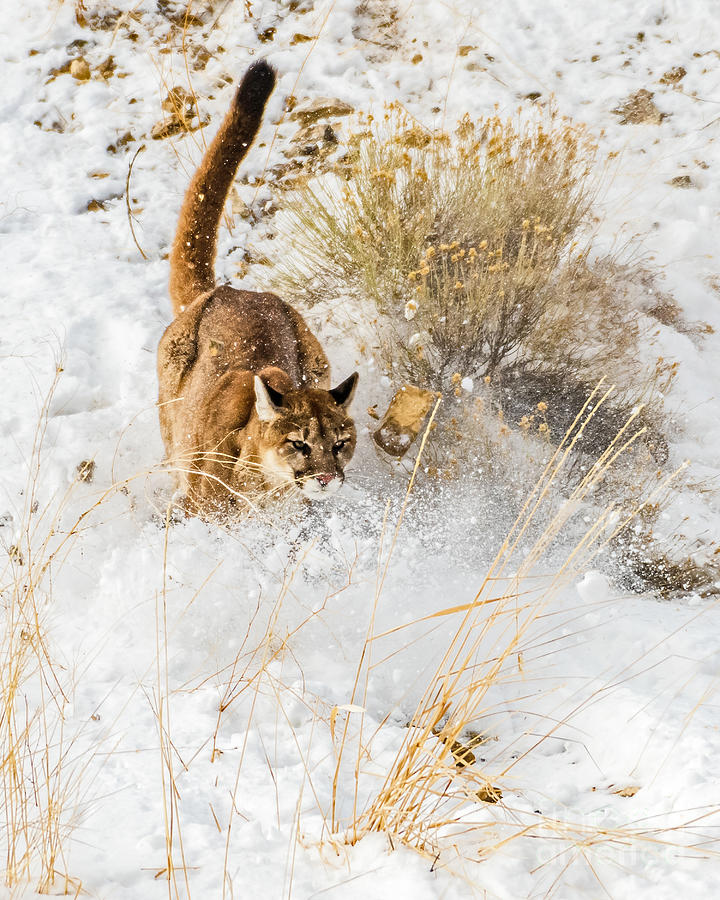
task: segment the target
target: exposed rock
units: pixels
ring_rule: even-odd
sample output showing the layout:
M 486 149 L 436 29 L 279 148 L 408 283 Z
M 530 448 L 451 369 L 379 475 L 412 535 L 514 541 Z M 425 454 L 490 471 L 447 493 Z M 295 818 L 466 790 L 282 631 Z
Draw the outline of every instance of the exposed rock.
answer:
M 76 4 L 76 16 L 79 24 L 83 27 L 87 27 L 94 31 L 102 30 L 107 31 L 114 31 L 118 26 L 119 21 L 128 14 L 118 10 L 104 12 L 81 10 Z
M 666 183 L 672 186 L 687 189 L 696 186 L 689 175 L 680 175 L 674 177 Z
M 171 0 L 157 0 L 157 11 L 169 21 L 181 28 L 188 27 L 198 27 L 203 25 L 202 12 L 199 16 L 190 12 L 189 7 L 185 2 L 176 3 Z
M 291 139 L 291 143 L 303 145 L 313 143 L 327 142 L 336 144 L 338 141 L 334 128 L 340 128 L 339 123 L 334 123 L 334 125 L 326 124 L 319 124 L 311 125 L 301 128 Z
M 192 48 L 191 54 L 193 59 L 192 66 L 194 70 L 199 71 L 204 70 L 208 62 L 212 57 L 212 55 L 206 47 L 202 46 Z
M 112 201 L 121 199 L 123 195 L 122 193 L 113 193 L 100 200 L 95 198 L 89 201 L 86 208 L 88 212 L 104 211 L 108 209 L 108 204 Z
M 118 152 L 119 150 L 135 140 L 134 136 L 128 130 L 113 143 L 106 148 L 107 152 L 114 154 Z
M 174 114 L 154 124 L 150 132 L 151 139 L 156 140 L 161 140 L 189 130 L 181 118 Z
M 615 114 L 621 116 L 621 124 L 660 124 L 667 114 L 661 112 L 652 100 L 653 94 L 645 89 L 641 89 L 631 95 L 618 107 L 611 111 Z
M 450 742 L 450 750 L 453 756 L 456 767 L 460 769 L 475 764 L 476 760 L 475 755 L 470 748 L 457 741 Z
M 172 88 L 161 104 L 163 110 L 168 114 L 166 118 L 156 123 L 151 129 L 150 137 L 155 140 L 161 140 L 183 132 L 192 132 L 209 123 L 209 117 L 199 119 L 196 115 L 195 102 L 193 96 L 184 88 L 179 86 Z
M 186 89 L 181 86 L 176 86 L 171 89 L 161 104 L 163 111 L 192 117 L 194 108 L 194 101 L 192 96 Z
M 69 72 L 77 81 L 85 81 L 90 79 L 91 75 L 91 71 L 88 62 L 82 57 L 78 57 L 70 62 Z
M 282 153 L 288 160 L 297 157 L 320 156 L 324 158 L 334 149 L 338 142 L 334 128 L 340 128 L 340 123 L 326 124 L 319 123 L 312 125 L 308 125 L 300 129 L 291 139 L 291 146 Z
M 665 72 L 660 79 L 660 83 L 667 84 L 677 84 L 684 78 L 687 73 L 684 67 L 680 66 L 676 66 Z
M 488 783 L 477 791 L 476 795 L 479 800 L 485 803 L 497 803 L 503 796 L 501 789 Z
M 380 424 L 373 434 L 374 442 L 388 454 L 399 458 L 403 457 L 417 437 L 424 421 L 433 404 L 435 395 L 430 391 L 406 384 L 394 396 Z
M 235 185 L 233 185 L 230 194 L 230 205 L 233 216 L 237 216 L 244 219 L 247 219 L 251 217 L 252 212 L 250 208 L 244 201 L 240 195 Z
M 69 56 L 73 58 L 81 56 L 81 51 L 88 46 L 90 42 L 84 39 L 76 39 L 66 45 L 66 50 Z
M 268 43 L 273 41 L 277 30 L 276 28 L 271 26 L 260 32 L 257 35 L 260 42 L 264 43 Z
M 95 461 L 91 459 L 83 460 L 77 465 L 76 470 L 78 480 L 83 482 L 90 483 L 93 481 L 95 473 L 96 467 Z
M 113 56 L 111 55 L 95 68 L 95 72 L 104 79 L 110 78 L 115 73 L 116 65 Z
M 612 785 L 608 788 L 612 793 L 625 798 L 634 797 L 641 788 L 639 785 L 628 785 L 620 787 Z
M 296 106 L 291 113 L 291 119 L 300 121 L 304 125 L 308 125 L 322 118 L 328 118 L 334 116 L 346 116 L 354 112 L 354 108 L 347 103 L 336 98 L 317 98 L 304 101 Z
M 289 162 L 276 164 L 267 171 L 276 187 L 281 188 L 291 187 L 296 182 L 298 178 L 304 176 L 304 166 L 303 161 L 297 158 L 293 157 Z
M 42 130 L 50 132 L 63 133 L 67 130 L 67 123 L 63 120 L 56 120 L 54 119 L 48 123 L 47 120 L 35 120 L 33 124 Z

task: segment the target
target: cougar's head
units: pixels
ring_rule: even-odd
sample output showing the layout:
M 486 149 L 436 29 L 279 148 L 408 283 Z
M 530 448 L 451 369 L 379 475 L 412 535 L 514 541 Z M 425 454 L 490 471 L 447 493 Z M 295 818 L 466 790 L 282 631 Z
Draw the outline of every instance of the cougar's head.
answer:
M 354 452 L 356 441 L 356 429 L 348 411 L 359 376 L 355 373 L 332 390 L 311 389 L 291 390 L 282 393 L 265 384 L 259 377 L 255 377 L 255 408 L 262 427 L 259 449 L 262 467 L 268 481 L 277 485 L 293 485 L 307 497 L 313 499 L 325 498 L 337 492 L 344 481 L 344 471 Z

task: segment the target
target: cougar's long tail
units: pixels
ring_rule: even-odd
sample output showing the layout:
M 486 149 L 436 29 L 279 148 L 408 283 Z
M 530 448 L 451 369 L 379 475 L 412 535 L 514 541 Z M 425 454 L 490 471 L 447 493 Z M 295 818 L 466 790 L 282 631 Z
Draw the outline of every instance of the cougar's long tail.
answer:
M 237 91 L 232 104 L 192 180 L 185 196 L 170 259 L 170 276 L 169 291 L 176 315 L 197 296 L 215 288 L 214 269 L 218 228 L 225 200 L 239 164 L 246 154 L 259 128 L 267 100 L 275 85 L 275 71 L 265 60 L 259 60 L 248 69 Z

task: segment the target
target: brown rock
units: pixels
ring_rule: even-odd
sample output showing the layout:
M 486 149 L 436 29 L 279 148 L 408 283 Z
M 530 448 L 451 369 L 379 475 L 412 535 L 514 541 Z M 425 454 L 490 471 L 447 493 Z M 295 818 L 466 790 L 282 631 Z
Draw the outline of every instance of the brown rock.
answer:
M 252 212 L 249 206 L 244 202 L 234 185 L 230 194 L 230 203 L 233 216 L 237 216 L 246 219 L 250 218 Z
M 127 131 L 123 136 L 119 136 L 117 140 L 106 148 L 107 152 L 115 154 L 122 148 L 126 146 L 135 140 L 131 132 Z
M 687 73 L 684 67 L 680 66 L 676 66 L 665 72 L 660 79 L 660 83 L 667 84 L 677 84 L 684 78 Z
M 196 118 L 196 109 L 194 96 L 182 86 L 176 86 L 171 89 L 162 102 L 161 107 L 167 114 L 165 118 L 154 125 L 150 133 L 151 138 L 155 140 L 161 140 L 183 132 L 191 132 L 207 124 L 210 120 L 206 118 L 199 122 Z
M 190 27 L 201 27 L 204 23 L 202 15 L 195 15 L 190 12 L 189 5 L 184 2 L 178 3 L 167 0 L 158 0 L 157 5 L 157 11 L 169 21 L 181 28 Z
M 326 142 L 337 143 L 337 138 L 333 126 L 326 124 L 316 124 L 301 128 L 291 139 L 291 143 L 304 145 L 314 143 Z M 339 124 L 335 123 L 334 127 L 339 129 Z
M 687 189 L 694 187 L 694 183 L 689 175 L 680 175 L 674 177 L 666 183 L 672 186 Z
M 283 154 L 288 160 L 299 156 L 303 157 L 320 155 L 324 158 L 334 149 L 338 142 L 334 128 L 340 128 L 340 123 L 326 124 L 319 123 L 312 125 L 308 125 L 300 129 L 291 139 L 289 149 L 283 150 Z
M 154 140 L 162 140 L 187 130 L 181 118 L 174 114 L 154 124 L 150 133 L 150 137 Z
M 171 89 L 161 104 L 163 111 L 180 115 L 186 113 L 190 109 L 191 116 L 194 104 L 193 97 L 186 89 L 181 86 L 176 86 Z
M 611 111 L 615 114 L 621 116 L 621 124 L 659 124 L 666 115 L 659 110 L 652 100 L 653 94 L 645 89 L 641 89 L 631 95 L 617 108 Z
M 92 482 L 94 478 L 96 467 L 95 461 L 91 459 L 83 460 L 77 465 L 76 470 L 78 480 L 88 483 Z
M 488 783 L 476 792 L 477 797 L 480 801 L 493 804 L 498 802 L 503 796 L 502 791 L 498 788 Z
M 291 113 L 291 119 L 300 121 L 304 125 L 308 125 L 322 118 L 328 118 L 334 116 L 346 116 L 354 112 L 353 107 L 341 100 L 334 98 L 317 98 L 310 100 L 306 100 L 296 106 Z
M 452 741 L 450 745 L 450 750 L 454 758 L 454 761 L 457 768 L 463 768 L 467 766 L 474 765 L 476 761 L 476 757 L 470 748 L 457 741 Z
M 610 791 L 618 796 L 627 798 L 635 796 L 641 788 L 637 785 L 629 785 L 621 787 L 610 785 Z
M 98 75 L 104 79 L 109 79 L 113 74 L 115 72 L 116 66 L 113 56 L 109 55 L 101 64 L 97 66 L 95 70 Z
M 374 441 L 382 450 L 394 457 L 401 458 L 408 450 L 417 437 L 424 421 L 433 404 L 435 396 L 432 392 L 405 384 L 394 396 L 380 424 L 373 434 Z
M 69 59 L 59 67 L 52 68 L 49 72 L 49 76 L 48 82 L 53 81 L 58 75 L 66 74 L 70 72 L 71 66 L 74 60 Z
M 71 61 L 69 70 L 71 75 L 78 81 L 85 81 L 90 79 L 91 73 L 89 65 L 83 57 L 79 57 Z

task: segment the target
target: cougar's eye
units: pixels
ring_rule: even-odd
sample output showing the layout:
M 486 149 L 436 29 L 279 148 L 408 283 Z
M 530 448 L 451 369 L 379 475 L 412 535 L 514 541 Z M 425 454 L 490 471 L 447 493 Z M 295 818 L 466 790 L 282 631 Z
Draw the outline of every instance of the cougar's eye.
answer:
M 295 450 L 305 453 L 309 451 L 309 447 L 305 441 L 299 440 L 292 440 L 290 443 Z
M 340 452 L 346 444 L 348 442 L 345 440 L 339 440 L 333 445 L 332 449 L 334 453 Z

